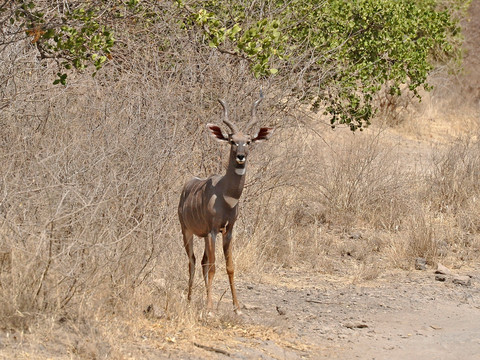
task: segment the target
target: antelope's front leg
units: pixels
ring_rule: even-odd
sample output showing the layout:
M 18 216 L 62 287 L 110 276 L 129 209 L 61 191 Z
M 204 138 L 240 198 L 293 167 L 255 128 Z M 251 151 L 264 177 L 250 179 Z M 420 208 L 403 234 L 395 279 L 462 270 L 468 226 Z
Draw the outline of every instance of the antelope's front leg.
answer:
M 215 248 L 216 232 L 212 231 L 205 239 L 205 250 L 204 255 L 202 261 L 202 266 L 203 274 L 205 282 L 207 294 L 207 307 L 210 311 L 213 309 L 211 293 L 212 284 L 215 273 Z
M 183 237 L 185 250 L 186 250 L 189 260 L 189 271 L 188 294 L 188 301 L 191 301 L 192 289 L 194 280 L 195 270 L 195 261 L 196 263 L 195 256 L 193 250 L 193 233 L 186 229 L 182 228 Z
M 233 226 L 223 234 L 223 250 L 225 258 L 226 264 L 226 269 L 229 280 L 234 308 L 234 310 L 237 314 L 241 314 L 240 307 L 237 297 L 234 281 L 234 266 L 232 252 L 232 244 Z

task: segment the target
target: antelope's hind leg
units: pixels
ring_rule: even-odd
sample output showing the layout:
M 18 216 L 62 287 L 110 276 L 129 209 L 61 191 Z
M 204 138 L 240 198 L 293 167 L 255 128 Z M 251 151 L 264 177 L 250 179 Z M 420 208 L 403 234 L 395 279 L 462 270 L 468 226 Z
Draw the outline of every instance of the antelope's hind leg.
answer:
M 195 258 L 193 244 L 193 233 L 186 229 L 182 229 L 184 244 L 185 249 L 187 253 L 189 260 L 189 271 L 188 294 L 188 300 L 191 300 L 192 289 L 194 280 L 196 259 Z
M 226 264 L 226 269 L 228 277 L 231 290 L 233 303 L 234 307 L 234 311 L 239 315 L 241 314 L 239 302 L 238 302 L 236 290 L 234 282 L 234 266 L 232 252 L 232 234 L 233 232 L 231 227 L 229 230 L 223 233 L 223 250 L 225 258 Z

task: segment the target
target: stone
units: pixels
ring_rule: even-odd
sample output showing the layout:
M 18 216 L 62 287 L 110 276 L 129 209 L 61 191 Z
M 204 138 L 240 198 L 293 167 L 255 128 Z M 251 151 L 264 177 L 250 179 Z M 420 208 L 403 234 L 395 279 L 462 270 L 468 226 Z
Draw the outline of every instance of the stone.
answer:
M 282 316 L 286 314 L 285 310 L 277 305 L 276 307 L 277 313 L 278 311 L 278 314 Z
M 451 275 L 451 273 L 450 269 L 449 269 L 443 265 L 439 263 L 438 262 L 437 269 L 435 272 L 435 274 Z
M 415 269 L 418 270 L 426 270 L 427 266 L 426 265 L 426 259 L 421 257 L 417 258 L 416 257 L 415 264 Z
M 466 286 L 471 286 L 471 279 L 469 276 L 465 276 L 457 275 L 453 277 L 452 282 L 459 285 Z
M 158 305 L 151 304 L 149 305 L 148 305 L 146 309 L 143 311 L 145 316 L 149 319 L 158 319 L 167 318 L 165 311 L 157 306 Z
M 261 309 L 260 307 L 256 305 L 248 304 L 244 303 L 242 307 L 243 309 L 248 310 L 257 310 Z
M 358 322 L 352 323 L 353 322 L 348 322 L 344 324 L 344 327 L 351 329 L 360 328 L 358 329 L 364 328 L 368 328 L 368 325 L 366 323 L 362 322 Z
M 358 240 L 362 238 L 362 234 L 358 232 L 353 233 L 349 234 L 349 238 L 351 239 Z

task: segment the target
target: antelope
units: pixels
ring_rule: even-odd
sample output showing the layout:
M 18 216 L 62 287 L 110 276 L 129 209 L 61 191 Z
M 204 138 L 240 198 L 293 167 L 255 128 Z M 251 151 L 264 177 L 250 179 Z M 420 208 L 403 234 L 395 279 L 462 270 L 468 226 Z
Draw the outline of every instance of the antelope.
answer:
M 245 135 L 239 131 L 236 125 L 228 120 L 228 109 L 225 100 L 218 99 L 223 108 L 223 122 L 230 130 L 226 135 L 219 126 L 210 123 L 206 125 L 211 136 L 217 141 L 230 144 L 230 153 L 228 165 L 225 175 L 214 175 L 205 179 L 195 177 L 186 183 L 182 192 L 178 208 L 178 214 L 182 230 L 184 245 L 189 261 L 188 301 L 191 299 L 195 270 L 195 257 L 193 249 L 193 235 L 204 238 L 205 242 L 204 254 L 201 262 L 207 295 L 207 309 L 213 310 L 211 292 L 212 284 L 215 273 L 215 242 L 218 233 L 222 233 L 223 243 L 223 249 L 234 309 L 237 314 L 241 313 L 234 282 L 234 266 L 232 256 L 232 240 L 233 228 L 239 212 L 238 204 L 245 184 L 246 164 L 248 153 L 248 149 L 251 144 L 267 140 L 273 132 L 273 128 L 261 127 L 255 136 Z M 252 118 L 247 126 L 247 130 L 256 124 L 256 108 L 263 99 L 263 95 L 260 91 L 260 98 L 254 102 L 251 111 Z

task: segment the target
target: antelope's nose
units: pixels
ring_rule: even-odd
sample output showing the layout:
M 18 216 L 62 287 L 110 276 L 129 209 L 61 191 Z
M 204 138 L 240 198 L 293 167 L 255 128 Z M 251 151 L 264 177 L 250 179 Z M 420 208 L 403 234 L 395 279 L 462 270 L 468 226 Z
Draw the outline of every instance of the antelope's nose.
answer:
M 245 162 L 245 155 L 237 155 L 236 158 L 237 163 L 240 164 L 246 163 Z

